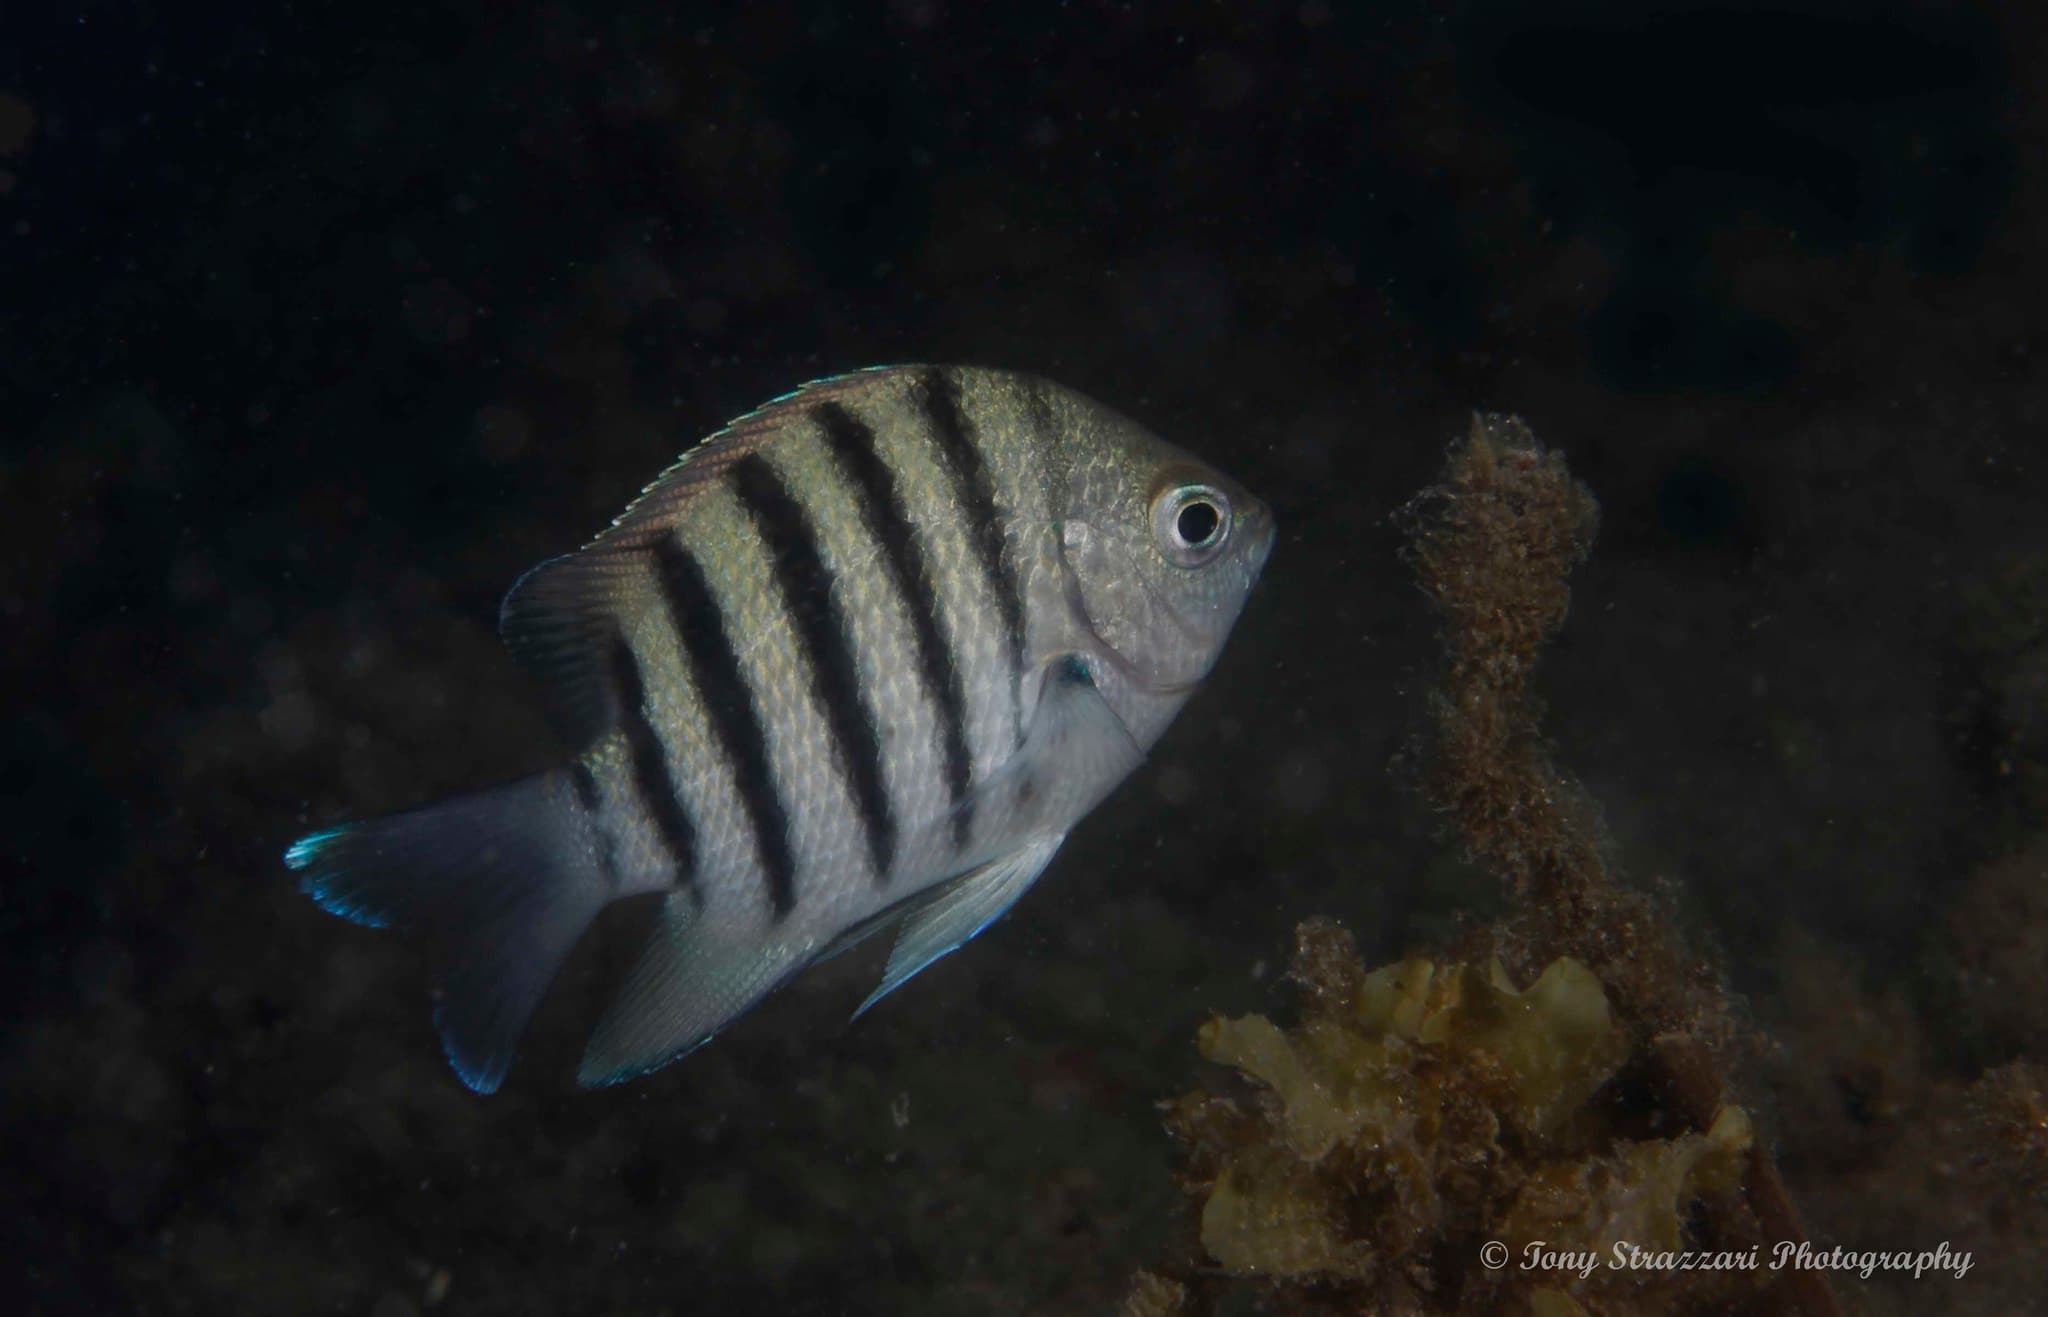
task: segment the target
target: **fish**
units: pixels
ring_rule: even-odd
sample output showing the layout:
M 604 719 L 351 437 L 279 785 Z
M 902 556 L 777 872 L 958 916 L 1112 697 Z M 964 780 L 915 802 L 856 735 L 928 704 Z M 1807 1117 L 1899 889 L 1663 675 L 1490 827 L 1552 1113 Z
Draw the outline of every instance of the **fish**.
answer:
M 744 415 L 685 453 L 584 548 L 537 565 L 513 585 L 500 610 L 500 637 L 540 687 L 572 757 L 562 767 L 406 813 L 328 828 L 292 843 L 284 861 L 319 908 L 358 924 L 418 934 L 434 969 L 434 1022 L 454 1073 L 479 1094 L 500 1088 L 535 1008 L 599 911 L 629 897 L 659 898 L 645 943 L 590 1035 L 576 1078 L 589 1088 L 641 1077 L 693 1051 L 805 968 L 887 930 L 895 935 L 881 980 L 855 1017 L 997 920 L 1038 879 L 1075 825 L 1135 769 L 1215 663 L 1273 546 L 1270 510 L 1237 482 L 1085 395 L 1027 374 L 968 366 L 875 367 L 813 382 Z

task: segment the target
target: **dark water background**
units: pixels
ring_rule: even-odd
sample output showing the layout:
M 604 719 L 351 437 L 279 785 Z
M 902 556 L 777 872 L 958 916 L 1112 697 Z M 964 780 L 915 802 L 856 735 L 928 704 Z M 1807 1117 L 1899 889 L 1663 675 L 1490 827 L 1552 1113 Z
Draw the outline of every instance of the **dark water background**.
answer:
M 1625 867 L 1662 883 L 1770 1038 L 1743 1079 L 1818 1240 L 1861 1247 L 1978 1247 L 1971 1277 L 1839 1286 L 1873 1311 L 2021 1311 L 2048 1290 L 2027 1224 L 1927 1140 L 1984 1067 L 2047 1048 L 2048 523 L 2043 441 L 2044 30 L 2033 6 L 1341 4 L 975 6 L 899 0 L 870 8 L 517 5 L 19 5 L 0 33 L 0 840 L 7 1029 L 0 1050 L 0 1284 L 38 1312 L 1104 1313 L 1185 1221 L 1154 1104 L 1198 1077 L 1192 1031 L 1210 1011 L 1278 1008 L 1291 926 L 1317 912 L 1344 919 L 1376 962 L 1498 908 L 1491 882 L 1457 864 L 1389 773 L 1429 680 L 1430 626 L 1389 523 L 1475 407 L 1520 412 L 1596 491 L 1605 522 L 1544 680 L 1558 755 L 1601 797 Z M 614 919 L 571 966 L 503 1095 L 473 1098 L 441 1063 L 411 948 L 323 917 L 295 893 L 278 856 L 307 827 L 402 807 L 537 768 L 553 753 L 533 695 L 492 634 L 498 596 L 526 565 L 579 543 L 695 436 L 808 377 L 899 359 L 977 362 L 1039 371 L 1099 397 L 1228 468 L 1276 505 L 1282 540 L 1223 664 L 1144 771 L 1089 820 L 1018 911 L 851 1029 L 842 1022 L 879 969 L 872 952 L 819 971 L 689 1061 L 617 1091 L 576 1093 L 568 1071 L 630 932 Z

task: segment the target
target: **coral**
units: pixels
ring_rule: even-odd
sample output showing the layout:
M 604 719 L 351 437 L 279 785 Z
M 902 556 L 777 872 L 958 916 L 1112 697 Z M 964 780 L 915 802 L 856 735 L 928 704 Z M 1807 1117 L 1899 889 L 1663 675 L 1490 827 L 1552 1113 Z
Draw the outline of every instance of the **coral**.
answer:
M 1984 1074 L 1970 1091 L 1974 1112 L 1988 1138 L 1993 1156 L 2020 1189 L 2048 1204 L 2048 1068 L 2032 1062 L 2015 1062 Z
M 1187 1286 L 1151 1272 L 1141 1271 L 1134 1276 L 1131 1288 L 1121 1309 L 1121 1317 L 1176 1317 L 1184 1311 L 1187 1295 Z
M 1190 1154 L 1190 1186 L 1201 1196 L 1200 1245 L 1227 1272 L 1298 1284 L 1336 1311 L 1401 1310 L 1428 1301 L 1430 1311 L 1492 1311 L 1509 1300 L 1564 1311 L 1687 1311 L 1707 1298 L 1693 1277 L 1667 1271 L 1523 1267 L 1531 1249 L 1593 1251 L 1604 1259 L 1617 1242 L 1662 1250 L 1703 1244 L 1685 1222 L 1704 1198 L 1728 1199 L 1739 1184 L 1751 1139 L 1747 1116 L 1728 1106 L 1710 1130 L 1659 1138 L 1628 1138 L 1632 1123 L 1597 1098 L 1631 1058 L 1598 980 L 1574 960 L 1557 959 L 1527 988 L 1516 989 L 1499 965 L 1441 964 L 1413 958 L 1364 974 L 1346 932 L 1326 920 L 1311 920 L 1300 927 L 1291 976 L 1304 992 L 1303 1018 L 1286 1030 L 1262 1016 L 1212 1020 L 1200 1032 L 1201 1053 L 1253 1080 L 1254 1101 L 1197 1092 L 1170 1104 L 1169 1124 Z M 1472 1265 L 1490 1239 L 1506 1246 L 1511 1264 L 1494 1270 Z M 1754 1288 L 1747 1273 L 1728 1273 L 1711 1297 L 1720 1302 Z
M 1574 875 L 1601 867 L 1582 803 L 1545 761 L 1538 737 L 1539 708 L 1528 688 L 1541 649 L 1561 627 L 1569 607 L 1568 573 L 1587 555 L 1597 523 L 1597 506 L 1588 491 L 1570 477 L 1560 454 L 1544 452 L 1517 420 L 1478 417 L 1465 444 L 1454 448 L 1446 481 L 1419 494 L 1401 513 L 1410 538 L 1406 555 L 1425 594 L 1441 617 L 1446 672 L 1430 703 L 1439 734 L 1427 775 L 1428 795 L 1455 823 L 1472 857 L 1510 877 L 1520 892 L 1568 885 Z
M 1442 483 L 1420 493 L 1404 510 L 1410 564 L 1440 619 L 1445 668 L 1429 702 L 1433 728 L 1422 749 L 1424 795 L 1453 829 L 1468 858 L 1501 878 L 1519 899 L 1517 914 L 1495 933 L 1509 957 L 1572 955 L 1590 967 L 1644 1027 L 1716 1046 L 1726 1032 L 1722 999 L 1712 971 L 1688 955 L 1674 931 L 1645 897 L 1614 881 L 1596 806 L 1573 779 L 1549 760 L 1541 735 L 1542 706 L 1529 689 L 1534 668 L 1569 609 L 1568 573 L 1587 555 L 1598 518 L 1592 495 L 1570 475 L 1561 454 L 1545 450 L 1519 419 L 1482 415 L 1462 444 L 1453 445 Z
M 1256 1096 L 1204 1090 L 1169 1104 L 1168 1125 L 1187 1151 L 1186 1187 L 1201 1200 L 1200 1248 L 1226 1272 L 1284 1286 L 1292 1307 L 1342 1312 L 1835 1312 L 1827 1279 L 1816 1271 L 1615 1267 L 1612 1248 L 1709 1250 L 1733 1257 L 1806 1238 L 1776 1169 L 1724 1078 L 1733 1026 L 1718 978 L 1652 901 L 1617 878 L 1595 804 L 1546 754 L 1531 674 L 1569 610 L 1568 572 L 1588 554 L 1598 515 L 1593 498 L 1517 419 L 1481 416 L 1450 453 L 1443 480 L 1404 509 L 1409 561 L 1440 619 L 1445 671 L 1429 702 L 1432 729 L 1414 758 L 1424 799 L 1444 818 L 1470 860 L 1499 878 L 1515 901 L 1503 920 L 1468 933 L 1451 964 L 1415 957 L 1367 974 L 1342 930 L 1319 920 L 1301 925 L 1292 976 L 1304 993 L 1301 1021 L 1286 1030 L 1259 1015 L 1203 1026 L 1201 1052 L 1250 1079 Z M 1597 1259 L 1556 1266 L 1531 1248 Z
M 1963 1021 L 1977 1049 L 1994 1061 L 2018 1053 L 2048 1057 L 2048 1014 L 2041 1010 L 2042 993 L 2048 990 L 2048 838 L 2041 838 L 2025 848 L 1985 864 L 1959 888 L 1946 915 L 1946 950 L 1951 960 Z
M 1781 936 L 1776 958 L 1779 987 L 1763 1021 L 1780 1045 L 1764 1058 L 1761 1069 L 1777 1099 L 1777 1132 L 1804 1179 L 1856 1183 L 1889 1160 L 1896 1149 L 1922 1139 L 1932 1101 L 1930 1067 L 1934 1045 L 1906 993 L 1896 983 L 1866 983 L 1854 958 L 1795 927 Z
M 1985 1074 L 1942 1058 L 1961 1044 L 1968 1014 L 1928 1015 L 1913 1005 L 1913 980 L 1795 929 L 1781 938 L 1777 989 L 1766 1018 L 1775 1046 L 1761 1061 L 1758 1078 L 1774 1095 L 1777 1154 L 1785 1173 L 1802 1185 L 1801 1203 L 1828 1243 L 1912 1251 L 1942 1241 L 1973 1256 L 1966 1286 L 1933 1288 L 1923 1279 L 1884 1273 L 1853 1281 L 1857 1311 L 1872 1317 L 1926 1313 L 1997 1314 L 2032 1310 L 2048 1285 L 2048 1263 L 2038 1245 L 2048 1230 L 2048 1147 L 2027 1076 L 2039 1069 L 2018 1063 Z M 1947 932 L 1938 921 L 1928 931 L 1936 939 Z
M 2033 546 L 2008 553 L 1959 587 L 1954 605 L 1956 617 L 1953 650 L 1947 658 L 1955 694 L 1950 715 L 1967 762 L 1995 807 L 1988 831 L 2037 829 L 2048 816 L 2048 624 L 2048 555 Z

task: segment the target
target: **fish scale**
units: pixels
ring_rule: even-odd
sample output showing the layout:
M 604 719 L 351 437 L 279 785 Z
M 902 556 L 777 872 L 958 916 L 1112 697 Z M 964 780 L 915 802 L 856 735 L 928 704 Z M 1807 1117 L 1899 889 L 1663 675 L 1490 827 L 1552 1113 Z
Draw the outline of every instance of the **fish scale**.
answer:
M 897 476 L 880 450 L 874 429 L 839 403 L 822 403 L 813 414 L 841 475 L 857 493 L 853 509 L 826 516 L 827 523 L 858 529 L 872 547 L 894 589 L 888 605 L 898 612 L 914 646 L 916 670 L 928 703 L 930 730 L 943 766 L 944 807 L 953 811 L 953 844 L 965 848 L 972 836 L 972 812 L 966 797 L 974 773 L 966 735 L 967 691 L 957 658 L 948 649 L 939 621 L 940 588 L 927 550 L 902 503 Z M 893 626 L 861 645 L 873 662 L 869 680 L 881 690 L 877 701 L 884 707 L 906 711 L 920 708 L 903 689 L 909 665 L 883 649 L 897 638 Z M 913 759 L 922 738 L 899 725 L 891 729 L 901 743 L 900 757 L 906 760 L 899 789 L 911 817 L 924 816 L 941 806 L 925 789 L 930 778 L 921 759 Z
M 753 454 L 735 464 L 726 478 L 732 480 L 774 561 L 773 575 L 786 614 L 798 638 L 794 653 L 808 671 L 812 709 L 821 721 L 830 750 L 829 761 L 856 812 L 853 829 L 863 839 L 872 874 L 884 884 L 894 860 L 897 826 L 883 777 L 878 713 L 871 688 L 864 691 L 852 615 L 865 611 L 865 601 L 856 597 L 862 576 L 828 564 L 811 514 L 763 453 Z M 812 479 L 796 484 L 818 499 L 828 480 L 814 469 Z M 776 711 L 800 718 L 812 712 L 785 705 Z M 831 867 L 846 865 L 846 857 L 834 856 Z M 802 450 L 793 442 L 781 451 Z
M 820 381 L 746 415 L 685 455 L 586 548 L 535 568 L 509 594 L 500 621 L 509 647 L 539 677 L 579 754 L 565 768 L 403 815 L 317 832 L 287 852 L 304 890 L 331 913 L 427 933 L 440 965 L 437 1022 L 458 1075 L 483 1093 L 501 1084 L 528 1018 L 568 951 L 605 903 L 640 892 L 664 894 L 653 931 L 591 1039 L 578 1077 L 595 1085 L 646 1073 L 695 1048 L 812 961 L 893 927 L 895 942 L 871 1004 L 985 927 L 1035 881 L 1072 827 L 1136 766 L 1212 664 L 1272 546 L 1271 517 L 1242 487 L 1092 400 L 1027 375 L 966 368 L 893 367 Z
M 917 619 L 929 621 L 930 599 L 902 574 L 877 521 L 886 522 L 890 512 L 873 507 L 875 493 L 848 464 L 847 427 L 866 428 L 837 404 L 824 404 L 814 414 L 813 432 L 794 437 L 781 454 L 791 485 L 813 512 L 821 546 L 829 561 L 859 667 L 858 684 L 870 715 L 889 821 L 891 860 L 902 862 L 902 834 L 951 807 L 945 746 L 958 737 L 958 715 L 949 699 L 950 684 L 932 679 L 930 647 L 940 644 Z M 874 469 L 887 470 L 885 461 L 854 439 L 857 451 L 874 457 Z
M 740 708 L 726 710 L 734 739 L 725 743 L 757 745 L 761 774 L 736 773 L 748 814 L 757 825 L 742 842 L 758 851 L 763 862 L 781 850 L 787 853 L 788 872 L 769 878 L 735 864 L 733 883 L 744 891 L 750 909 L 767 883 L 788 885 L 786 908 L 771 889 L 766 910 L 793 908 L 807 876 L 834 859 L 833 845 L 856 827 L 854 808 L 842 789 L 822 711 L 816 707 L 808 659 L 801 652 L 801 637 L 784 601 L 773 588 L 774 555 L 735 493 L 720 487 L 707 496 L 707 514 L 676 527 L 676 535 L 703 566 L 720 637 L 747 695 Z M 673 624 L 661 633 L 665 644 L 678 644 L 678 629 Z
M 663 605 L 638 630 L 647 651 L 665 661 L 674 675 L 660 723 L 685 734 L 671 737 L 667 753 L 686 769 L 698 769 L 688 795 L 698 813 L 708 813 L 718 791 L 726 792 L 723 826 L 713 832 L 707 872 L 717 891 L 764 889 L 771 911 L 783 915 L 794 905 L 796 865 L 785 796 L 770 760 L 769 726 L 760 709 L 761 688 L 742 668 L 743 657 L 732 645 L 726 610 L 719 605 L 699 556 L 672 534 L 651 545 L 654 572 Z
M 936 621 L 967 695 L 964 737 L 970 757 L 970 781 L 986 778 L 1007 748 L 1008 728 L 1013 724 L 1014 668 L 1004 654 L 997 586 L 987 576 L 973 545 L 973 531 L 959 493 L 959 481 L 921 400 L 930 393 L 929 381 L 907 380 L 891 393 L 869 402 L 863 410 L 881 442 L 881 450 L 896 479 L 905 511 L 925 550 L 937 592 Z

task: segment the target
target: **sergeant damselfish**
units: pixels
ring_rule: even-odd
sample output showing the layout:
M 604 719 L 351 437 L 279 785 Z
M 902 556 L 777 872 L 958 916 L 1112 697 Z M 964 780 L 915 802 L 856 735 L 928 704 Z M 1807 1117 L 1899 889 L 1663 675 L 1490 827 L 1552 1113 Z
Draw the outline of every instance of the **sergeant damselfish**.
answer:
M 864 371 L 810 384 L 736 421 L 683 456 L 587 547 L 534 568 L 511 589 L 500 615 L 503 640 L 550 694 L 576 756 L 565 767 L 420 810 L 316 833 L 292 845 L 285 860 L 323 909 L 364 924 L 422 933 L 437 966 L 436 1022 L 457 1075 L 479 1093 L 497 1089 L 541 995 L 599 910 L 620 898 L 660 892 L 660 911 L 643 952 L 590 1039 L 578 1078 L 596 1086 L 644 1074 L 694 1049 L 802 968 L 879 930 L 895 929 L 893 953 L 867 1007 L 998 918 L 1042 872 L 1074 824 L 1135 767 L 1213 664 L 1269 552 L 1275 532 L 1267 509 L 1240 485 L 1100 404 L 1039 378 L 985 369 L 915 366 Z

